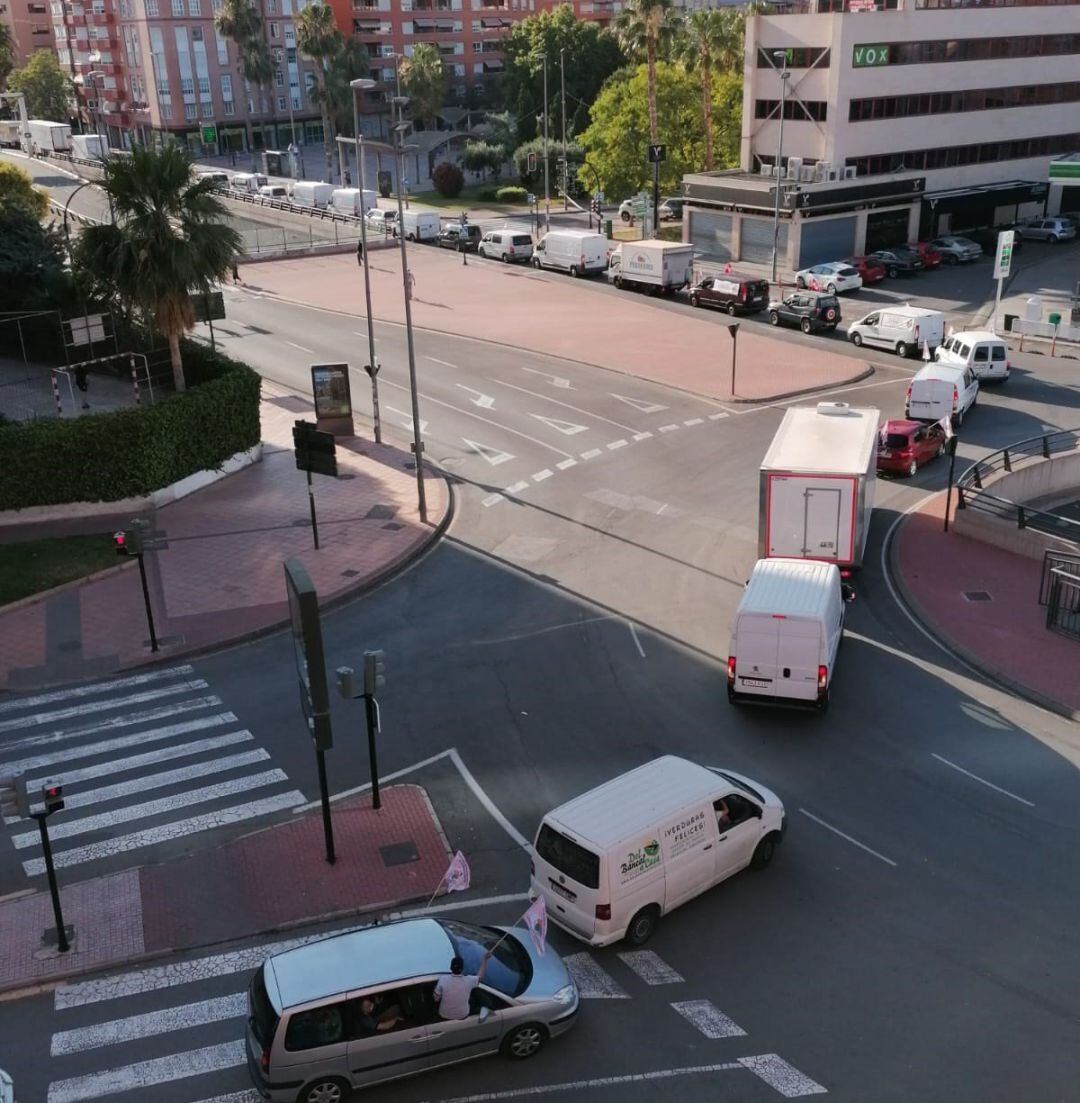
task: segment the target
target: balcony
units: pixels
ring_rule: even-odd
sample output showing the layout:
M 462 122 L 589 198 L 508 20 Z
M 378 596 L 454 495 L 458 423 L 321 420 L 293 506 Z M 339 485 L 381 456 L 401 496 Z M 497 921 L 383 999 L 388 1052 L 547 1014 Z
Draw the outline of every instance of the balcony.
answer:
M 413 20 L 413 33 L 416 35 L 421 35 L 441 33 L 450 34 L 455 33 L 454 25 L 454 21 L 450 20 L 432 20 Z
M 115 25 L 116 18 L 115 14 L 111 12 L 103 13 L 87 13 L 85 17 L 85 23 L 90 26 L 96 26 L 101 27 Z
M 450 0 L 413 0 L 413 12 L 430 11 L 452 11 L 452 6 Z

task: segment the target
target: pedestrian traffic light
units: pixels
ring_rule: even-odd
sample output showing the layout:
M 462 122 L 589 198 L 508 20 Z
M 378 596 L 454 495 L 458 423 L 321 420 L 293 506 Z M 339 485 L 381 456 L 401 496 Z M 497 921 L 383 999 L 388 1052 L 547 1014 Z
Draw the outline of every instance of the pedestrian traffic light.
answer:
M 113 535 L 113 541 L 117 554 L 123 556 L 140 555 L 143 551 L 142 535 L 137 529 L 116 531 Z
M 527 157 L 527 169 L 529 173 L 535 173 L 537 169 L 537 163 L 538 161 L 536 152 L 530 152 Z
M 42 790 L 44 809 L 47 816 L 64 808 L 63 787 L 59 782 L 47 781 L 43 786 Z
M 385 673 L 384 652 L 380 650 L 364 651 L 364 692 L 366 696 L 373 696 L 377 689 L 385 685 Z

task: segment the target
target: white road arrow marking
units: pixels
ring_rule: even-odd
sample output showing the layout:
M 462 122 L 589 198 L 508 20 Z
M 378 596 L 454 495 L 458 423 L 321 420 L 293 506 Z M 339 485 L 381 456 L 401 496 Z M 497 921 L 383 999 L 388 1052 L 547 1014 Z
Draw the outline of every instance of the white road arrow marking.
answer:
M 383 408 L 406 419 L 402 427 L 409 432 L 413 431 L 414 425 L 411 415 L 388 405 Z M 428 422 L 422 418 L 420 421 L 420 432 L 425 433 L 427 428 Z
M 480 456 L 493 466 L 515 459 L 514 455 L 490 446 L 466 438 L 462 438 L 464 442 L 472 451 Z
M 611 396 L 619 400 L 644 413 L 656 413 L 668 409 L 667 406 L 662 405 L 628 397 L 619 394 L 611 393 Z
M 522 370 L 530 373 L 539 375 L 549 381 L 553 386 L 563 389 L 574 389 L 568 379 L 530 368 L 522 366 Z
M 574 423 L 558 419 L 536 414 L 529 415 L 567 436 L 575 435 L 581 432 L 587 431 L 588 427 Z
M 492 408 L 495 402 L 494 398 L 470 387 L 463 384 L 458 383 L 457 386 L 475 396 L 470 401 L 479 408 L 488 409 Z

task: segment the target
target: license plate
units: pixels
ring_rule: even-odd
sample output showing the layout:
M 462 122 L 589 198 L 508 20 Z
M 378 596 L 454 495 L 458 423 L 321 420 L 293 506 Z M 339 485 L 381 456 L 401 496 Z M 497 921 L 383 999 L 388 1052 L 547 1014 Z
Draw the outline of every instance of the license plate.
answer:
M 572 902 L 576 900 L 576 894 L 571 891 L 562 885 L 549 878 L 549 884 L 553 891 L 567 900 Z
M 762 688 L 766 688 L 770 686 L 772 680 L 764 679 L 746 678 L 744 677 L 740 679 L 743 685 L 748 686 Z

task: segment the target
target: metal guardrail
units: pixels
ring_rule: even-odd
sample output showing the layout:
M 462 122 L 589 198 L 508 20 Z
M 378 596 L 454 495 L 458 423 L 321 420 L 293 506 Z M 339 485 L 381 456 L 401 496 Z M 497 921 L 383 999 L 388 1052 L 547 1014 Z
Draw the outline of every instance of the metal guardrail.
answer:
M 962 473 L 957 481 L 958 509 L 975 509 L 1015 524 L 1020 529 L 1030 529 L 1062 538 L 1080 546 L 1080 522 L 1053 512 L 1019 504 L 984 489 L 984 480 L 998 471 L 1012 472 L 1014 463 L 1026 459 L 1047 460 L 1058 454 L 1076 451 L 1080 446 L 1080 430 L 1067 430 L 1030 438 L 993 453 L 973 464 Z
M 1054 568 L 1050 573 L 1051 582 L 1047 607 L 1046 627 L 1050 630 L 1080 642 L 1080 579 L 1061 568 Z
M 1080 583 L 1080 553 L 1075 554 L 1053 550 L 1046 550 L 1044 555 L 1040 582 L 1039 605 L 1045 606 L 1049 603 L 1053 571 L 1062 570 L 1069 574 L 1074 575 Z
M 219 186 L 218 190 L 228 199 L 243 202 L 252 205 L 320 219 L 354 225 L 359 228 L 360 220 L 358 216 L 346 214 L 329 208 L 320 208 L 295 204 L 291 201 L 256 195 L 229 187 Z

